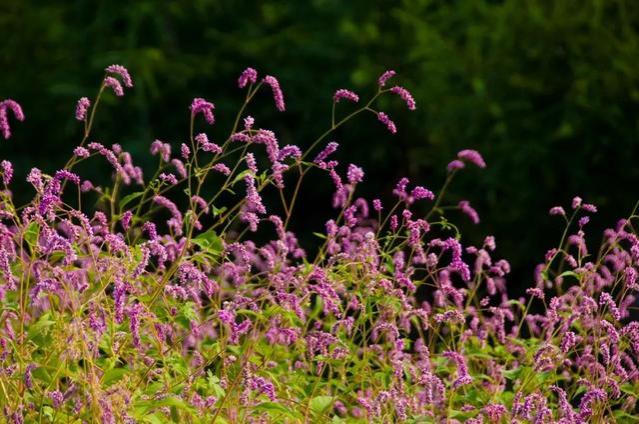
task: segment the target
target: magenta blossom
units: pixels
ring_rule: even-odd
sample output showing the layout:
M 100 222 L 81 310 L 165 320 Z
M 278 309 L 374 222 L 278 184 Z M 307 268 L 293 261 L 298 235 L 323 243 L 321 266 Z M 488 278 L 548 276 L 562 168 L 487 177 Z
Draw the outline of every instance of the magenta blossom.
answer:
M 196 98 L 192 100 L 191 108 L 190 106 L 192 116 L 195 117 L 198 113 L 202 113 L 204 117 L 208 124 L 213 125 L 215 122 L 215 118 L 213 112 L 215 106 L 213 103 L 209 102 L 202 98 Z
M 458 159 L 471 163 L 481 168 L 486 168 L 486 164 L 480 153 L 475 150 L 467 149 L 460 151 L 457 155 Z
M 345 89 L 340 89 L 335 92 L 335 93 L 333 97 L 333 101 L 336 103 L 343 99 L 351 102 L 356 103 L 359 101 L 359 96 L 355 93 L 352 91 Z
M 283 93 L 280 87 L 279 81 L 273 76 L 268 75 L 264 78 L 263 82 L 271 87 L 275 103 L 277 109 L 281 112 L 285 111 L 285 105 L 284 100 Z
M 242 73 L 238 79 L 238 84 L 239 88 L 243 88 L 250 84 L 254 84 L 257 80 L 258 74 L 256 70 L 250 67 L 247 67 Z
M 391 133 L 394 134 L 398 131 L 397 130 L 395 123 L 390 119 L 388 115 L 383 112 L 379 112 L 377 113 L 378 119 L 379 121 L 384 124 Z
M 78 121 L 85 121 L 87 117 L 87 111 L 91 104 L 90 100 L 86 97 L 83 97 L 78 100 L 76 107 L 75 116 Z
M 7 110 L 11 110 L 15 118 L 19 121 L 23 121 L 25 117 L 21 107 L 18 103 L 11 99 L 6 99 L 0 103 L 0 130 L 2 133 L 4 138 L 6 139 L 10 138 L 11 134 L 8 118 Z

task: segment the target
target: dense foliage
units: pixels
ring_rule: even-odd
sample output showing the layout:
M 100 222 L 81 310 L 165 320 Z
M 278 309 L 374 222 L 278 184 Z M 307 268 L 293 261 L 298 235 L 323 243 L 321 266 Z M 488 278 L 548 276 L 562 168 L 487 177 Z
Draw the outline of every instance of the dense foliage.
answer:
M 271 93 L 278 111 L 287 109 L 278 79 L 247 68 L 237 80 L 246 97 L 227 135 L 220 134 L 214 103 L 196 97 L 189 107 L 174 105 L 176 115 L 188 118 L 188 140 L 179 146 L 156 140 L 148 146 L 159 167 L 149 179 L 121 145 L 96 142 L 93 133 L 98 107 L 130 92 L 135 84 L 124 66 L 110 65 L 95 98 L 82 97 L 76 105 L 76 119 L 84 125 L 83 138 L 64 167 L 49 175 L 34 167 L 26 179 L 36 193 L 30 202 L 18 208 L 12 197 L 13 164 L 0 162 L 3 189 L 0 207 L 0 297 L 0 406 L 8 422 L 150 422 L 468 422 L 572 423 L 634 420 L 639 389 L 639 323 L 628 319 L 638 286 L 639 240 L 634 229 L 635 212 L 606 231 L 600 247 L 589 249 L 584 235 L 596 207 L 575 196 L 569 208 L 553 207 L 549 214 L 565 222 L 565 232 L 536 268 L 534 285 L 520 298 L 510 298 L 506 290 L 509 262 L 493 257 L 497 242 L 491 235 L 475 246 L 467 244 L 448 213 L 459 211 L 476 223 L 480 218 L 468 200 L 450 202 L 445 196 L 457 174 L 489 169 L 479 152 L 464 148 L 446 167 L 446 180 L 437 194 L 402 177 L 393 188 L 393 203 L 361 197 L 365 171 L 355 164 L 343 165 L 338 143 L 329 140 L 337 129 L 351 129 L 350 121 L 361 114 L 376 131 L 398 132 L 395 108 L 385 107 L 392 98 L 417 111 L 411 92 L 395 84 L 395 71 L 380 75 L 374 93 L 368 100 L 345 88 L 335 91 L 329 127 L 303 151 L 293 144 L 281 146 L 275 133 L 247 113 L 253 101 Z M 323 180 L 331 181 L 333 214 L 317 237 L 320 247 L 312 252 L 303 249 L 289 226 L 304 192 L 311 192 Z M 28 121 L 19 103 L 9 99 L 0 102 L 0 129 L 5 138 Z M 84 163 L 109 163 L 113 180 L 85 180 L 75 173 Z M 270 191 L 278 202 L 266 202 L 262 196 Z M 419 213 L 417 204 L 428 205 L 428 213 Z

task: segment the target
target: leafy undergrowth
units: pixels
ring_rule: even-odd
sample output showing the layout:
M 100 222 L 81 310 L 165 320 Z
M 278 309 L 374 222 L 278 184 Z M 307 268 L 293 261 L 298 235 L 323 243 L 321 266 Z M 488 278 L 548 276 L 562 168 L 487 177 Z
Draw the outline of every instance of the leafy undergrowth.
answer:
M 149 179 L 120 145 L 105 146 L 93 140 L 92 127 L 101 98 L 133 89 L 133 82 L 125 67 L 109 66 L 97 97 L 78 101 L 75 117 L 84 125 L 83 138 L 65 167 L 49 176 L 34 167 L 26 178 L 36 191 L 32 202 L 20 207 L 13 205 L 10 186 L 14 170 L 8 160 L 1 163 L 4 188 L 0 204 L 0 298 L 0 403 L 7 422 L 195 423 L 398 422 L 535 423 L 636 422 L 638 384 L 639 324 L 629 318 L 636 292 L 639 242 L 634 230 L 635 213 L 607 231 L 595 252 L 586 247 L 585 228 L 596 207 L 576 197 L 570 208 L 555 207 L 549 212 L 567 223 L 557 247 L 549 251 L 536 270 L 534 284 L 521 299 L 507 297 L 508 261 L 493 258 L 496 240 L 488 235 L 481 246 L 462 245 L 460 232 L 446 214 L 460 211 L 477 224 L 480 218 L 468 201 L 448 205 L 443 197 L 455 175 L 487 166 L 478 151 L 464 150 L 449 164 L 447 181 L 437 194 L 403 179 L 396 186 L 393 205 L 356 195 L 365 173 L 358 165 L 341 166 L 336 142 L 327 142 L 333 131 L 358 114 L 369 114 L 381 130 L 398 131 L 388 114 L 376 108 L 378 97 L 393 97 L 415 110 L 415 101 L 405 88 L 388 85 L 395 72 L 382 74 L 370 100 L 363 102 L 356 93 L 342 89 L 334 94 L 330 128 L 304 150 L 292 145 L 279 146 L 276 136 L 245 113 L 255 95 L 271 90 L 277 110 L 285 111 L 284 96 L 276 77 L 260 77 L 249 67 L 237 81 L 247 95 L 226 139 L 217 129 L 214 104 L 198 97 L 191 105 L 189 141 L 178 147 L 156 140 L 149 147 L 160 165 Z M 323 177 L 334 183 L 332 204 L 336 212 L 322 233 L 316 233 L 318 249 L 310 256 L 288 229 L 300 193 Z M 76 170 L 98 160 L 113 167 L 113 180 L 101 183 L 81 179 Z M 8 119 L 25 120 L 21 107 L 13 100 L 0 101 L 0 128 L 6 139 L 12 134 Z

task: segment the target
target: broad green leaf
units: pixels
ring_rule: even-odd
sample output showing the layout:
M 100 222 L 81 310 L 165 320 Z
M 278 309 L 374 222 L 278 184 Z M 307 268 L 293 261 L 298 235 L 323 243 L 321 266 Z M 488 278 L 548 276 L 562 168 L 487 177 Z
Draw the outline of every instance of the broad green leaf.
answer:
M 218 254 L 222 252 L 224 248 L 222 241 L 214 230 L 210 229 L 205 232 L 200 234 L 196 237 L 192 239 L 192 242 L 201 248 L 206 251 L 214 254 Z
M 244 179 L 245 176 L 251 174 L 252 172 L 251 170 L 247 169 L 238 174 L 234 179 L 230 185 L 232 186 L 236 184 L 238 182 Z
M 296 411 L 290 409 L 279 403 L 273 402 L 263 402 L 257 405 L 256 405 L 254 409 L 260 411 L 265 411 L 271 413 L 275 415 L 279 415 L 283 414 L 292 418 L 301 419 L 302 417 L 300 413 Z
M 333 396 L 320 395 L 322 396 L 317 396 L 313 398 L 310 402 L 310 406 L 311 410 L 317 414 L 321 414 L 325 412 L 330 406 L 333 402 L 334 398 Z
M 136 192 L 128 195 L 124 197 L 120 200 L 119 205 L 120 210 L 121 210 L 128 204 L 132 201 L 142 196 L 145 193 L 142 191 L 138 192 Z
M 104 373 L 102 380 L 103 387 L 107 387 L 116 382 L 120 380 L 123 376 L 129 372 L 129 370 L 122 368 L 114 368 Z
M 32 250 L 34 250 L 34 248 L 37 244 L 39 235 L 40 228 L 38 222 L 32 221 L 27 227 L 24 233 L 24 239 Z

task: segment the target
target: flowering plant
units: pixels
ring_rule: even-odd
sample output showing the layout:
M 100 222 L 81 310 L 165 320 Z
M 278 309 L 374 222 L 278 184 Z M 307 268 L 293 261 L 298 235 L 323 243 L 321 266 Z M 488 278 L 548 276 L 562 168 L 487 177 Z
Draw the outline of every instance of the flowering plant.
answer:
M 111 92 L 120 97 L 134 85 L 126 68 L 112 64 L 107 70 L 96 99 L 80 98 L 75 116 L 84 126 L 82 139 L 64 168 L 49 175 L 34 167 L 26 178 L 36 191 L 31 203 L 17 208 L 11 197 L 12 164 L 1 162 L 0 241 L 0 404 L 7 422 L 100 422 L 104 423 L 217 422 L 493 422 L 573 423 L 632 420 L 639 387 L 639 324 L 628 319 L 638 286 L 639 240 L 634 230 L 635 212 L 608 231 L 595 254 L 586 247 L 585 228 L 596 207 L 575 197 L 569 214 L 560 206 L 550 210 L 567 224 L 557 247 L 546 253 L 524 298 L 508 298 L 506 286 L 509 262 L 493 258 L 496 241 L 489 235 L 480 246 L 462 245 L 459 230 L 444 214 L 458 209 L 477 224 L 480 216 L 467 200 L 448 206 L 443 195 L 457 173 L 468 165 L 484 168 L 486 164 L 479 152 L 464 149 L 448 166 L 447 180 L 438 194 L 401 178 L 394 191 L 394 205 L 357 196 L 365 172 L 355 164 L 340 168 L 336 142 L 326 142 L 332 132 L 358 114 L 370 112 L 393 134 L 398 129 L 387 113 L 374 107 L 380 96 L 397 96 L 413 111 L 417 104 L 405 87 L 386 87 L 395 72 L 387 71 L 379 78 L 375 94 L 364 104 L 355 92 L 341 88 L 334 95 L 330 128 L 305 150 L 293 145 L 280 146 L 276 135 L 245 114 L 254 96 L 270 87 L 278 111 L 285 111 L 284 95 L 277 79 L 247 68 L 237 82 L 247 94 L 228 136 L 217 143 L 203 130 L 216 123 L 214 103 L 199 97 L 191 103 L 189 140 L 177 147 L 157 139 L 149 146 L 159 165 L 150 179 L 120 145 L 93 142 L 92 127 L 101 98 Z M 311 172 L 318 179 L 327 174 L 334 185 L 335 216 L 327 221 L 315 254 L 305 251 L 289 228 L 299 193 Z M 74 170 L 82 162 L 105 160 L 113 167 L 113 181 L 103 184 L 83 180 Z M 6 139 L 11 135 L 8 110 L 21 122 L 25 115 L 14 100 L 0 102 L 0 128 Z M 279 202 L 268 206 L 262 195 L 270 191 Z M 418 203 L 430 207 L 421 214 Z M 342 109 L 354 108 L 342 118 Z M 86 199 L 98 199 L 90 208 Z

